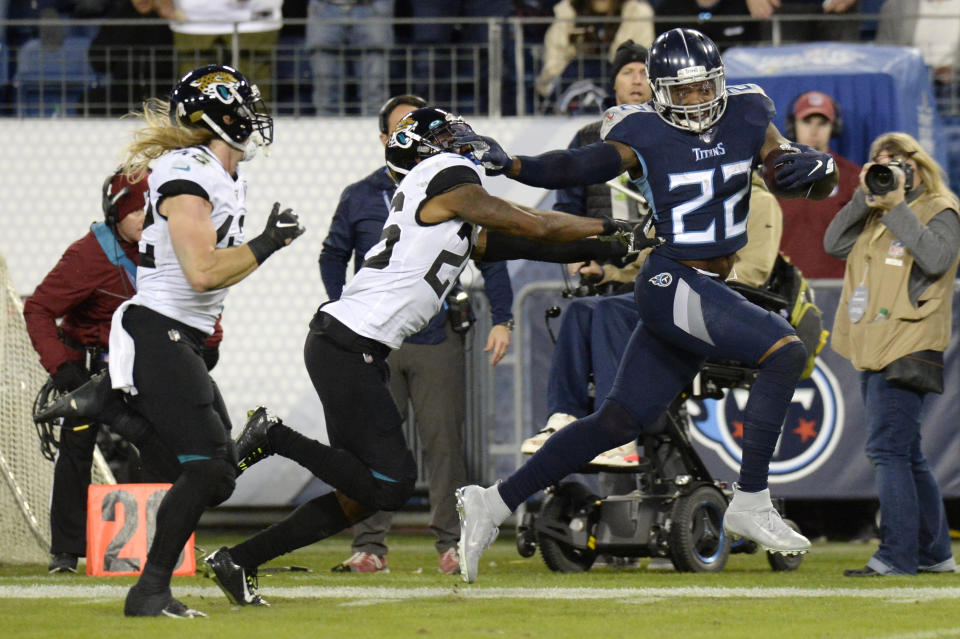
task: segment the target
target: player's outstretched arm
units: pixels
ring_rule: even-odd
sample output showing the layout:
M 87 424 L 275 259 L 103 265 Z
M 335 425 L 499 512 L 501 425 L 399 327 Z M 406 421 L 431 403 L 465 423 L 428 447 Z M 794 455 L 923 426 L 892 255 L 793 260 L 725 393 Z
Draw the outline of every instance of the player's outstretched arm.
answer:
M 490 195 L 481 185 L 469 183 L 461 185 L 428 200 L 420 212 L 420 218 L 426 222 L 440 222 L 456 217 L 505 234 L 525 237 L 545 242 L 566 242 L 596 235 L 612 234 L 621 229 L 613 220 L 576 216 L 554 211 L 524 210 L 503 199 Z
M 637 164 L 637 157 L 628 146 L 618 142 L 600 142 L 572 149 L 551 151 L 535 156 L 509 156 L 493 138 L 472 133 L 455 138 L 458 144 L 471 147 L 475 158 L 486 168 L 488 174 L 502 174 L 530 186 L 551 189 L 567 188 L 573 185 L 585 185 L 605 182 Z
M 236 247 L 216 249 L 216 232 L 210 219 L 211 203 L 205 199 L 194 195 L 182 194 L 164 200 L 162 213 L 167 217 L 172 245 L 187 281 L 194 290 L 200 292 L 227 287 L 243 279 L 257 268 L 266 257 L 299 236 L 305 230 L 289 209 L 281 213 L 276 203 L 263 233 L 246 244 Z
M 769 124 L 767 130 L 765 141 L 761 151 L 761 156 L 766 166 L 773 170 L 776 185 L 785 197 L 804 197 L 808 199 L 820 200 L 829 197 L 838 183 L 839 173 L 834 160 L 829 153 L 819 151 L 809 146 L 790 141 L 783 137 L 773 124 Z

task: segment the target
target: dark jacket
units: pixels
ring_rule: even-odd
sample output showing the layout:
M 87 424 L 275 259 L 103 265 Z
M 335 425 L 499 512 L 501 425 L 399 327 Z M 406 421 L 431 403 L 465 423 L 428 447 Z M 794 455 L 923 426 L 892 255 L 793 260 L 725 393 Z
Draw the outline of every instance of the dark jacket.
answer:
M 360 269 L 365 253 L 378 242 L 396 186 L 384 168 L 375 171 L 360 181 L 347 186 L 342 194 L 319 258 L 321 277 L 330 300 L 339 299 L 345 283 L 347 266 L 352 256 L 354 263 L 354 272 Z M 490 301 L 493 324 L 503 323 L 512 318 L 513 295 L 505 262 L 482 263 L 477 264 L 483 276 L 486 293 Z M 444 323 L 447 315 L 442 310 L 423 330 L 407 338 L 407 342 L 418 344 L 437 344 L 445 339 Z

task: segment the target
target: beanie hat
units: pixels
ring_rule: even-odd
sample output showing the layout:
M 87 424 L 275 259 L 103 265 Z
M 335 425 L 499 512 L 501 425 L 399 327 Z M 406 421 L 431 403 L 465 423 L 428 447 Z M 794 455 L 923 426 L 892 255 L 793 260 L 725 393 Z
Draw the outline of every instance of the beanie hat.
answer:
M 617 48 L 613 59 L 611 80 L 615 79 L 623 67 L 628 64 L 634 62 L 641 62 L 647 64 L 648 49 L 644 46 L 636 43 L 632 40 L 627 40 Z

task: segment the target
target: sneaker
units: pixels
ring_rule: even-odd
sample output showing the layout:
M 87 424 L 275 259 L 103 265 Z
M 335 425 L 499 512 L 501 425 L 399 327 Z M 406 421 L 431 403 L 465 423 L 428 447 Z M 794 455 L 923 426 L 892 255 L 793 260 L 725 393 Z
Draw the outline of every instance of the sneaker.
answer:
M 627 468 L 639 466 L 639 456 L 636 443 L 637 442 L 633 441 L 629 443 L 597 455 L 590 463 L 591 466 L 595 466 L 621 468 Z
M 458 554 L 456 548 L 451 547 L 439 555 L 438 560 L 439 569 L 441 573 L 450 575 L 455 574 L 460 574 L 460 559 Z
M 557 431 L 567 425 L 577 420 L 577 418 L 571 415 L 564 413 L 555 413 L 549 418 L 545 427 L 534 436 L 523 441 L 521 447 L 521 453 L 531 455 L 535 453 L 543 446 L 547 439 Z
M 59 418 L 76 419 L 84 418 L 96 419 L 106 407 L 114 402 L 123 402 L 121 392 L 114 390 L 107 370 L 92 376 L 88 381 L 71 392 L 62 395 L 45 407 L 35 412 L 33 418 L 36 423 L 49 422 Z
M 479 486 L 471 485 L 456 490 L 457 508 L 460 520 L 460 538 L 457 549 L 459 560 L 461 576 L 464 582 L 473 583 L 477 578 L 480 555 L 497 539 L 499 530 L 492 517 L 483 498 L 484 489 Z
M 254 464 L 274 453 L 269 444 L 267 433 L 272 426 L 282 423 L 280 419 L 270 413 L 265 407 L 261 406 L 252 411 L 248 411 L 248 420 L 235 442 L 238 459 L 238 469 L 241 473 Z
M 723 517 L 723 528 L 734 540 L 741 537 L 754 541 L 765 550 L 786 554 L 806 553 L 811 545 L 808 539 L 795 531 L 786 524 L 771 503 L 769 488 L 754 494 L 741 491 L 738 486 L 734 485 L 734 493 Z
M 351 557 L 331 569 L 332 572 L 343 573 L 351 572 L 356 573 L 371 573 L 378 572 L 389 573 L 386 556 L 381 557 L 372 553 L 364 552 L 355 552 Z
M 258 586 L 256 571 L 248 573 L 243 568 L 234 562 L 226 546 L 224 546 L 204 558 L 206 576 L 212 579 L 221 589 L 231 603 L 237 605 L 270 606 L 257 592 Z
M 78 556 L 70 553 L 55 553 L 48 567 L 49 574 L 60 573 L 77 573 Z
M 954 558 L 950 557 L 948 559 L 933 565 L 922 565 L 918 567 L 918 573 L 953 573 L 957 572 L 957 565 Z
M 187 618 L 208 617 L 203 612 L 190 608 L 173 597 L 169 590 L 165 592 L 151 595 L 142 595 L 136 584 L 129 590 L 125 600 L 124 615 L 128 617 L 151 617 L 164 616 L 176 618 Z

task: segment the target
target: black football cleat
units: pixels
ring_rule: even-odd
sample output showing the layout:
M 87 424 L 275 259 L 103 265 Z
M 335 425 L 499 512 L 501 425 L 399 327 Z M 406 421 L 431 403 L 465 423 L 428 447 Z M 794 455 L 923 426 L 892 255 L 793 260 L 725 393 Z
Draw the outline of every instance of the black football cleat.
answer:
M 77 573 L 78 556 L 70 553 L 56 553 L 53 557 L 48 567 L 49 574 L 62 573 Z
M 238 469 L 241 473 L 254 464 L 274 453 L 269 444 L 267 433 L 274 425 L 282 423 L 280 419 L 271 413 L 264 407 L 260 406 L 248 413 L 248 420 L 235 442 L 236 451 L 238 459 Z
M 113 389 L 109 375 L 106 370 L 93 376 L 85 383 L 73 391 L 62 395 L 47 406 L 37 411 L 34 415 L 34 422 L 50 422 L 58 418 L 75 419 L 85 418 L 95 420 L 101 415 L 108 406 L 114 407 L 116 402 L 123 402 L 122 393 Z
M 213 580 L 219 586 L 231 603 L 237 605 L 270 606 L 257 592 L 258 585 L 256 572 L 248 573 L 243 568 L 234 562 L 226 546 L 225 546 L 207 556 L 204 560 L 206 575 Z
M 208 617 L 205 613 L 188 607 L 173 597 L 169 590 L 163 593 L 144 595 L 135 584 L 128 592 L 124 607 L 124 615 L 128 617 L 154 617 L 163 616 L 175 618 L 187 618 Z

